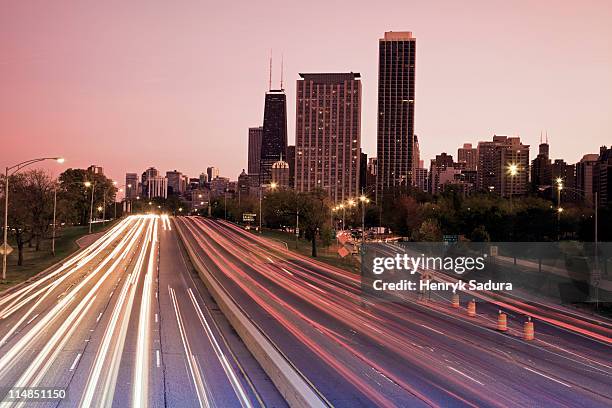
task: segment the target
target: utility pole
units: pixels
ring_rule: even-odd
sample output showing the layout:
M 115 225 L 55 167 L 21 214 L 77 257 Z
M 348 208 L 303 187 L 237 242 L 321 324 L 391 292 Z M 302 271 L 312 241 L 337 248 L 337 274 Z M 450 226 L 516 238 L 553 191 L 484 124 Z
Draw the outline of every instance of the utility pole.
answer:
M 296 242 L 296 249 L 298 248 L 299 230 L 299 209 L 298 207 L 296 214 L 296 226 L 295 230 Z
M 4 231 L 3 233 L 4 237 L 3 250 L 4 248 L 3 257 L 3 270 L 2 277 L 3 281 L 6 280 L 7 261 L 8 243 L 7 241 L 8 237 L 8 207 L 9 185 L 9 167 L 6 167 L 5 172 L 5 197 L 4 220 Z
M 55 249 L 56 227 L 56 221 L 57 199 L 57 181 L 54 185 L 54 195 L 53 214 L 53 218 L 52 239 L 52 256 L 55 256 Z
M 262 231 L 262 185 L 260 185 L 259 188 L 259 232 L 261 235 Z
M 90 205 L 90 210 L 89 229 L 89 234 L 93 233 L 92 232 L 93 212 L 94 199 L 95 185 L 95 180 L 92 184 L 92 189 Z

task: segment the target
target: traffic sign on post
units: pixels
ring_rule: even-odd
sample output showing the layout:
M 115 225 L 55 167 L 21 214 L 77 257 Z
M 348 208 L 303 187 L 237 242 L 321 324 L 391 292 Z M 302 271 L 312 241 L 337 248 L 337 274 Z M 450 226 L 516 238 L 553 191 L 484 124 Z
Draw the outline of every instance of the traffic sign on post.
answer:
M 9 255 L 13 250 L 13 249 L 10 245 L 6 244 L 6 255 Z M 5 247 L 3 243 L 0 247 L 0 255 L 4 255 L 4 249 Z

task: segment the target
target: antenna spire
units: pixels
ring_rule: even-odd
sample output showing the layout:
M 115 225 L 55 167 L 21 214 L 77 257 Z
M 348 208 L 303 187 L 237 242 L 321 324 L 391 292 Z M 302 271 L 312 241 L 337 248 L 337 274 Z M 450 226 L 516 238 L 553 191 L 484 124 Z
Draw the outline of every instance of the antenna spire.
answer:
M 271 92 L 272 86 L 272 49 L 270 49 L 269 67 L 269 89 Z
M 281 54 L 281 63 L 280 80 L 280 89 L 283 90 L 283 83 L 284 65 L 284 54 Z
M 546 139 L 546 144 L 548 144 L 548 138 L 547 129 L 546 131 L 546 137 L 545 141 Z

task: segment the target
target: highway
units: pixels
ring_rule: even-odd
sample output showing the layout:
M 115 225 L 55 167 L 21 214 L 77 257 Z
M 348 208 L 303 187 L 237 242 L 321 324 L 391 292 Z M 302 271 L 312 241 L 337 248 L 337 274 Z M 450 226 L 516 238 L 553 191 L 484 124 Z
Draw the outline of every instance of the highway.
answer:
M 512 319 L 509 332 L 504 334 L 495 331 L 494 322 L 487 312 L 471 319 L 444 301 L 428 302 L 413 300 L 401 302 L 382 302 L 361 292 L 359 276 L 290 252 L 278 244 L 229 223 L 196 217 L 179 217 L 174 224 L 188 236 L 186 244 L 195 250 L 198 258 L 273 342 L 331 405 L 339 407 L 399 406 L 582 407 L 606 407 L 612 405 L 612 371 L 610 343 L 558 328 L 552 323 L 530 343 L 521 339 L 521 326 Z M 497 304 L 480 305 L 496 313 Z M 559 315 L 557 319 L 564 323 L 565 316 Z
M 92 244 L 47 273 L 0 296 L 0 406 L 73 407 L 236 407 L 285 406 L 284 402 L 264 373 L 218 311 L 204 287 L 197 279 L 184 256 L 168 216 L 143 215 L 125 218 Z M 66 391 L 65 398 L 42 402 L 11 398 L 8 392 L 36 387 Z

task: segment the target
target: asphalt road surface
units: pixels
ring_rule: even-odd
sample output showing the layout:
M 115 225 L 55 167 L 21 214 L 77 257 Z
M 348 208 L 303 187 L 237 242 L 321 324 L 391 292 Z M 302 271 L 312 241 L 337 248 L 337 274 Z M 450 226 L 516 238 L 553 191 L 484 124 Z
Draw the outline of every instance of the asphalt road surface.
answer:
M 181 248 L 168 217 L 150 216 L 129 216 L 82 251 L 45 275 L 5 293 L 0 298 L 0 406 L 73 407 L 233 407 L 286 406 L 270 381 L 229 326 L 194 273 Z M 62 398 L 35 400 L 39 397 L 49 396 L 51 392 Z
M 383 302 L 362 293 L 358 276 L 288 251 L 278 244 L 229 223 L 196 217 L 179 217 L 174 224 L 187 235 L 187 244 L 193 247 L 205 266 L 285 355 L 331 404 L 338 407 L 400 406 L 583 407 L 612 407 L 612 355 L 609 343 L 558 329 L 550 325 L 547 333 L 538 333 L 535 341 L 523 341 L 521 329 L 514 322 L 507 333 L 496 332 L 492 319 L 485 313 L 471 319 L 463 312 L 452 309 L 448 302 L 423 301 Z M 555 337 L 562 332 L 566 334 L 558 345 Z

